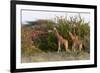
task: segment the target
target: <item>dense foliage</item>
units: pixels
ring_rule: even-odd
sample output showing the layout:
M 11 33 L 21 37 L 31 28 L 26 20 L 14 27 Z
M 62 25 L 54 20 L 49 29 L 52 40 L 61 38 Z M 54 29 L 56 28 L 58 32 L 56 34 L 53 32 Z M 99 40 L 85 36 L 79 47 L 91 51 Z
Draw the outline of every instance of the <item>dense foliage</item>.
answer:
M 80 16 L 78 17 L 68 17 L 70 18 L 66 17 L 64 18 L 60 17 L 56 17 L 56 23 L 54 24 L 53 20 L 52 22 L 48 20 L 47 24 L 46 22 L 46 27 L 44 29 L 46 28 L 45 32 L 47 32 L 46 36 L 44 35 L 45 36 L 41 35 L 38 35 L 36 40 L 34 42 L 31 38 L 31 32 L 34 30 L 36 30 L 29 27 L 33 27 L 31 26 L 29 26 L 26 28 L 24 26 L 22 29 L 21 40 L 22 40 L 21 44 L 22 48 L 22 51 L 27 51 L 24 49 L 27 49 L 33 51 L 35 50 L 35 52 L 40 52 L 41 49 L 41 52 L 44 52 L 57 51 L 57 38 L 56 38 L 54 33 L 53 31 L 53 27 L 56 27 L 59 33 L 63 38 L 68 40 L 69 44 L 69 47 L 71 50 L 72 46 L 72 42 L 70 37 L 68 33 L 69 31 L 73 33 L 77 33 L 76 34 L 82 42 L 84 44 L 84 48 L 87 49 L 85 50 L 89 52 L 90 46 L 90 28 L 89 24 L 90 26 L 89 22 L 85 22 L 84 19 L 83 20 Z M 41 29 L 38 29 L 42 31 L 42 27 Z M 48 32 L 50 30 L 53 32 Z M 31 28 L 30 29 L 26 29 L 29 28 Z M 33 47 L 34 46 L 36 47 Z M 63 49 L 63 46 L 62 47 Z

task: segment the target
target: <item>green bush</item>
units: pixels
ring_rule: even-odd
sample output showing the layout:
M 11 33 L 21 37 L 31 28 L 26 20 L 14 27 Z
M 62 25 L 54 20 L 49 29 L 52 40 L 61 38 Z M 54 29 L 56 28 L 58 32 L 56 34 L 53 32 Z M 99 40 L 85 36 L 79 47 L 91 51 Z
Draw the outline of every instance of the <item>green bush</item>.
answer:
M 86 45 L 86 44 L 90 44 L 90 40 L 87 39 L 90 39 L 90 30 L 89 23 L 85 22 L 84 21 L 82 18 L 78 17 L 70 17 L 70 18 L 68 21 L 66 18 L 60 19 L 62 18 L 57 18 L 57 24 L 55 24 L 55 25 L 49 22 L 48 22 L 47 26 L 48 30 L 50 29 L 51 30 L 52 28 L 52 31 L 53 31 L 53 26 L 54 27 L 56 27 L 58 31 L 61 36 L 69 41 L 69 48 L 73 47 L 72 46 L 72 42 L 70 37 L 68 33 L 69 31 L 73 33 L 75 32 L 77 36 L 78 35 L 80 40 L 82 41 L 85 46 L 84 48 L 87 48 L 88 46 L 88 50 L 90 45 Z M 45 51 L 56 51 L 57 49 L 57 38 L 55 36 L 54 32 L 53 32 L 50 32 L 46 38 L 42 38 L 41 40 L 42 42 L 38 44 L 41 45 L 39 48 L 43 48 L 47 50 Z
M 22 31 L 22 37 L 21 41 L 22 39 L 22 45 L 21 43 L 22 48 L 22 52 L 27 51 L 26 49 L 28 49 L 29 52 L 29 50 L 31 51 L 33 50 L 34 51 L 33 47 L 31 46 L 35 46 L 40 50 L 41 50 L 45 52 L 53 51 L 57 51 L 57 39 L 53 31 L 53 27 L 56 27 L 59 33 L 63 38 L 68 40 L 69 44 L 70 45 L 68 45 L 71 50 L 72 44 L 72 42 L 68 32 L 76 33 L 76 35 L 78 35 L 80 40 L 83 42 L 84 46 L 84 48 L 88 50 L 89 53 L 90 45 L 90 28 L 89 23 L 84 21 L 85 20 L 80 17 L 81 16 L 77 17 L 70 17 L 69 20 L 66 16 L 65 18 L 61 18 L 57 17 L 56 19 L 57 19 L 56 23 L 49 21 L 47 23 L 46 30 L 45 30 L 47 33 L 47 30 L 52 30 L 52 32 L 48 32 L 48 33 L 45 37 L 45 34 L 42 38 L 41 35 L 37 37 L 39 38 L 37 39 L 34 41 L 33 40 L 34 44 L 32 44 L 32 39 L 28 37 L 32 34 L 30 33 L 34 28 L 33 29 L 31 28 L 28 29 L 24 28 L 26 30 Z M 25 38 L 24 36 L 25 34 Z M 62 47 L 63 49 L 63 46 Z

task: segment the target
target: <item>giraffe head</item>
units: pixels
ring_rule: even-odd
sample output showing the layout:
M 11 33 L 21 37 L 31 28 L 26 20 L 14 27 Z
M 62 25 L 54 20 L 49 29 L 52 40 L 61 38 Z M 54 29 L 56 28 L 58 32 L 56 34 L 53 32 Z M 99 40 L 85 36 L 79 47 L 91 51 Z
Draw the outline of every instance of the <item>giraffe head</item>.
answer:
M 54 26 L 53 30 L 56 34 L 57 32 L 57 28 L 55 27 Z
M 55 26 L 53 29 L 55 32 L 57 30 Z

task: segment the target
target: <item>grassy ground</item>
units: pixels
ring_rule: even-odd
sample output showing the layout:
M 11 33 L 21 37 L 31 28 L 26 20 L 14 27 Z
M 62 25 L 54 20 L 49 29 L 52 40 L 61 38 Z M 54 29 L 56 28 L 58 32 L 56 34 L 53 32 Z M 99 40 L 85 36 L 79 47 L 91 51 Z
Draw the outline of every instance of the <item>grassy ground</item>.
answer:
M 72 53 L 62 52 L 59 53 L 55 52 L 46 52 L 48 53 L 44 53 L 32 54 L 28 56 L 22 55 L 22 59 L 21 57 L 22 61 L 22 63 L 26 63 L 37 62 L 42 62 L 55 61 L 65 61 L 78 60 L 89 60 L 90 56 L 89 53 L 85 52 L 70 52 Z

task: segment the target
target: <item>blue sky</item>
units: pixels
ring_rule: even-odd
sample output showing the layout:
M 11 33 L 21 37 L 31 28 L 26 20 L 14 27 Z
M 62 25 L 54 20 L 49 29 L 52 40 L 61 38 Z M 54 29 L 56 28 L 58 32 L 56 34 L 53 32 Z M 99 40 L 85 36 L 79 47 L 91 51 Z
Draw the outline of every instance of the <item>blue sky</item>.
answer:
M 67 17 L 65 16 L 69 17 L 72 16 L 70 17 L 75 16 L 79 16 L 79 13 L 75 12 L 59 12 L 45 11 L 33 11 L 23 10 L 22 13 L 22 23 L 25 24 L 28 22 L 26 21 L 35 21 L 39 19 L 47 19 L 54 20 L 54 19 L 56 16 L 61 17 L 59 16 Z M 84 20 L 85 22 L 89 22 L 90 20 L 90 14 L 88 13 L 82 13 L 81 11 L 80 15 Z

